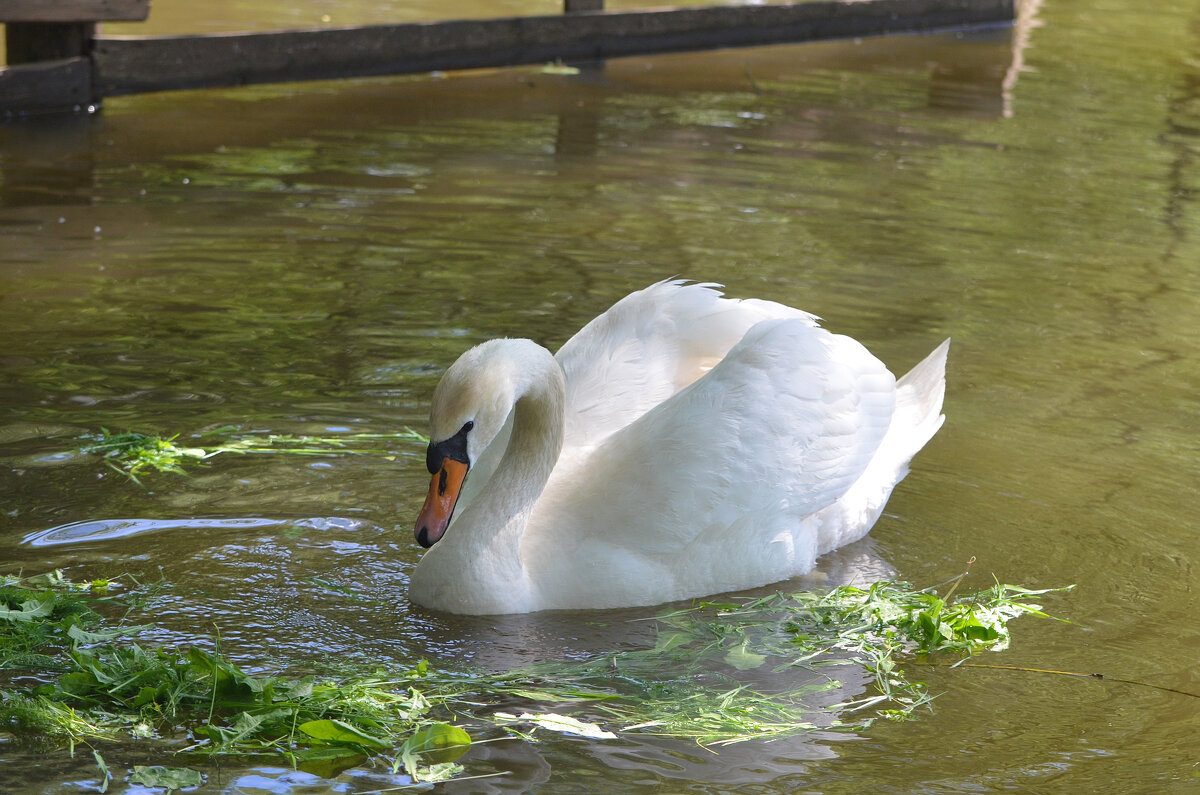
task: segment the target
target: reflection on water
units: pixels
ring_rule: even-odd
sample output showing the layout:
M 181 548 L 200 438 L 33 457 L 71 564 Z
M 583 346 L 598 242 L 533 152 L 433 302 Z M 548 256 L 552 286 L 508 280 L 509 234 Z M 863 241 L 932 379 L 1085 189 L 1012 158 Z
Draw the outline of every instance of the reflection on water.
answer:
M 36 547 L 89 542 L 104 542 L 155 531 L 188 529 L 197 530 L 224 529 L 236 530 L 279 525 L 280 521 L 245 517 L 230 519 L 193 519 L 171 520 L 126 519 L 92 520 L 72 523 L 29 534 L 23 539 L 23 543 Z
M 399 447 L 379 456 L 221 457 L 185 476 L 147 475 L 143 489 L 77 449 L 99 427 L 188 436 L 218 428 L 293 434 L 423 429 L 437 376 L 467 346 L 493 336 L 520 334 L 554 347 L 623 294 L 674 274 L 724 282 L 732 295 L 768 297 L 815 312 L 904 372 L 941 338 L 954 337 L 944 428 L 917 459 L 868 541 L 828 557 L 794 588 L 896 577 L 928 585 L 956 576 L 975 555 L 974 585 L 998 578 L 1031 586 L 1080 585 L 1046 606 L 1075 625 L 1018 624 L 1001 664 L 1091 672 L 1200 692 L 1193 630 L 1198 582 L 1192 559 L 1200 384 L 1196 191 L 1199 31 L 1193 8 L 1068 1 L 1024 8 L 1019 29 L 976 36 L 907 37 L 615 61 L 574 78 L 526 70 L 113 99 L 99 118 L 0 126 L 0 562 L 6 570 L 64 568 L 70 577 L 130 575 L 168 585 L 146 609 L 157 642 L 210 644 L 214 624 L 233 659 L 255 670 L 311 670 L 318 661 L 402 668 L 417 659 L 498 669 L 651 643 L 653 609 L 467 619 L 415 609 L 405 598 L 407 574 L 419 556 L 410 529 L 427 484 L 420 448 Z M 932 666 L 919 671 L 941 697 L 918 724 L 876 724 L 861 743 L 820 735 L 721 751 L 633 738 L 607 743 L 566 738 L 481 744 L 467 758 L 468 773 L 509 772 L 509 776 L 448 786 L 448 791 L 779 792 L 1168 789 L 1194 783 L 1193 738 L 1200 720 L 1191 699 L 1104 681 Z M 372 791 L 400 782 L 378 771 L 352 770 L 330 784 L 266 766 L 211 777 L 207 792 Z M 0 791 L 60 792 L 97 777 L 92 764 L 0 746 Z M 107 753 L 110 764 L 141 764 L 137 748 Z

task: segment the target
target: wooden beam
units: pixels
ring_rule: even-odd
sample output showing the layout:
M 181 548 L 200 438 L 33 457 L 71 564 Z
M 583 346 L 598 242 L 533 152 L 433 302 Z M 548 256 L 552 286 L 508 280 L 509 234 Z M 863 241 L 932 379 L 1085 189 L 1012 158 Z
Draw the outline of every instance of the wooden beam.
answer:
M 0 0 L 0 23 L 19 22 L 82 22 L 105 21 L 143 21 L 149 16 L 150 0 Z
M 95 22 L 56 23 L 32 22 L 6 23 L 5 28 L 7 63 L 13 65 L 86 56 L 90 53 L 95 30 Z
M 0 111 L 14 111 L 35 112 L 87 107 L 91 101 L 91 63 L 87 58 L 78 57 L 67 59 L 0 68 Z
M 472 20 L 265 33 L 146 37 L 96 37 L 93 50 L 96 86 L 101 96 L 163 90 L 382 75 L 596 59 L 667 52 L 866 36 L 1005 23 L 1013 20 L 1014 0 L 829 0 L 744 6 L 721 6 L 626 12 L 581 12 L 552 16 Z

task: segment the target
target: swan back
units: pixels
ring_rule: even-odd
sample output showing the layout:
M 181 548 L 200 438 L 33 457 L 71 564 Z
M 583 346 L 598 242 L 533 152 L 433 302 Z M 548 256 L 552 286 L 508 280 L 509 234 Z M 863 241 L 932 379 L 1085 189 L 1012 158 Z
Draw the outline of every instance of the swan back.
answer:
M 756 323 L 769 318 L 788 317 L 814 327 L 817 319 L 808 313 L 768 301 L 727 299 L 714 286 L 668 279 L 626 296 L 586 325 L 555 354 L 564 371 L 567 387 L 565 438 L 568 447 L 594 446 L 613 432 L 624 427 L 710 371 Z

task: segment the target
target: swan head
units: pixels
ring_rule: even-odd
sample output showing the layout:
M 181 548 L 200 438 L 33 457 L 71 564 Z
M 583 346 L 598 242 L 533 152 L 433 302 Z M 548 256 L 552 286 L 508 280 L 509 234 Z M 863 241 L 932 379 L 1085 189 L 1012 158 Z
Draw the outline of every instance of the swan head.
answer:
M 502 429 L 513 406 L 521 373 L 521 348 L 532 343 L 526 340 L 499 339 L 483 343 L 463 353 L 445 373 L 435 390 L 432 401 L 430 442 L 427 451 L 427 467 L 432 476 L 430 490 L 415 526 L 416 541 L 424 547 L 430 547 L 440 539 L 447 529 L 464 482 L 472 465 Z

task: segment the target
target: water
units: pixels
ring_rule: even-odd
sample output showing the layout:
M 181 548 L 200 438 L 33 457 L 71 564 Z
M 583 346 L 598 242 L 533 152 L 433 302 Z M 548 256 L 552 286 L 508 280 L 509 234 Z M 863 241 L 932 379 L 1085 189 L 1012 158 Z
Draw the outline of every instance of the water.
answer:
M 1018 30 L 805 45 L 615 61 L 572 78 L 536 70 L 118 98 L 97 117 L 0 127 L 0 565 L 34 571 L 57 567 L 78 578 L 124 572 L 173 584 L 155 607 L 154 640 L 204 643 L 218 625 L 225 652 L 254 670 L 277 670 L 330 656 L 399 667 L 418 657 L 497 668 L 647 642 L 645 610 L 468 620 L 424 612 L 405 601 L 406 577 L 419 556 L 409 529 L 428 485 L 419 450 L 397 444 L 395 457 L 225 457 L 187 477 L 148 476 L 143 490 L 76 451 L 80 435 L 103 427 L 185 435 L 222 425 L 281 433 L 387 432 L 424 425 L 438 373 L 469 344 L 516 333 L 555 347 L 624 293 L 673 274 L 723 282 L 734 296 L 765 296 L 815 312 L 903 372 L 945 336 L 953 337 L 944 429 L 918 457 L 868 541 L 828 558 L 802 585 L 890 576 L 927 584 L 951 577 L 974 555 L 973 581 L 1080 586 L 1047 604 L 1073 625 L 1017 621 L 1013 648 L 985 662 L 1093 673 L 1199 693 L 1195 542 L 1200 409 L 1197 161 L 1200 151 L 1200 18 L 1189 4 L 1068 1 L 1027 5 Z M 490 787 L 548 792 L 1194 791 L 1200 701 L 1141 686 L 996 669 L 919 670 L 939 698 L 918 723 L 878 725 L 854 741 L 823 736 L 739 746 L 715 756 L 681 742 L 553 740 L 480 746 L 464 759 L 469 773 L 511 772 Z M 37 754 L 0 742 L 0 790 L 39 793 L 90 791 L 98 778 L 88 754 Z M 267 766 L 216 771 L 204 792 L 357 792 L 396 783 L 376 770 L 345 773 L 334 783 Z M 264 4 L 201 13 L 162 4 L 163 25 L 192 29 L 281 26 L 328 9 Z M 105 753 L 110 765 L 141 763 L 129 750 Z

